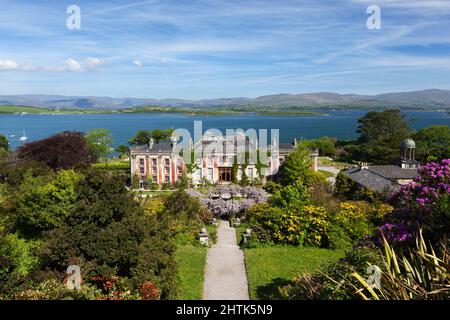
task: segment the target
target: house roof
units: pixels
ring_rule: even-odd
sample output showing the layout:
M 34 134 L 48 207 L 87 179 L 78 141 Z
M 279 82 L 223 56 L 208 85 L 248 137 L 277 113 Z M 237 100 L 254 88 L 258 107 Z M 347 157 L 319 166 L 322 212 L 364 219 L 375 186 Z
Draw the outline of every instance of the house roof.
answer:
M 382 177 L 390 180 L 405 179 L 411 179 L 415 178 L 418 174 L 418 173 L 417 169 L 412 169 L 402 168 L 398 166 L 394 165 L 382 165 L 378 166 L 369 166 L 367 170 L 368 170 Z
M 367 189 L 369 189 L 379 193 L 386 192 L 390 192 L 397 191 L 400 187 L 389 180 L 367 169 L 363 169 L 358 167 L 354 167 L 347 170 L 343 172 L 351 179 L 360 185 Z
M 171 153 L 172 151 L 172 144 L 170 143 L 164 142 L 162 143 L 155 143 L 150 146 L 149 144 L 138 146 L 134 146 L 130 147 L 130 152 L 133 153 Z

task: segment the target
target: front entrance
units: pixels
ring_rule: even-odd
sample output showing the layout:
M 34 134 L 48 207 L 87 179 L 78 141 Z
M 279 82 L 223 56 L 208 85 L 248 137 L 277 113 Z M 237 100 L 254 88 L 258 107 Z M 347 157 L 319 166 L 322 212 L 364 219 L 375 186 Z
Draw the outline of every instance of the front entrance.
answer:
M 232 168 L 224 167 L 220 168 L 220 167 L 218 168 L 219 172 L 219 181 L 226 182 L 231 182 L 232 180 Z

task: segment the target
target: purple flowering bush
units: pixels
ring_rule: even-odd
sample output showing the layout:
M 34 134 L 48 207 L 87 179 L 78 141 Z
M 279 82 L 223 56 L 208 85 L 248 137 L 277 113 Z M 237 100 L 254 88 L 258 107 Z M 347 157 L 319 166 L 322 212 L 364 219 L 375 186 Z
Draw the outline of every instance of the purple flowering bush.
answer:
M 423 166 L 418 170 L 419 174 L 412 182 L 401 187 L 400 191 L 393 197 L 393 204 L 397 208 L 380 229 L 386 238 L 398 242 L 403 242 L 409 240 L 421 227 L 429 237 L 431 237 L 437 240 L 450 233 L 450 159 L 445 159 L 439 162 L 430 162 Z
M 219 218 L 228 218 L 234 215 L 238 215 L 244 212 L 255 204 L 267 201 L 267 193 L 262 189 L 250 186 L 246 187 L 243 187 L 233 184 L 221 185 L 203 190 L 197 189 L 191 189 L 186 192 L 191 196 L 198 198 L 204 204 L 205 204 L 213 215 Z

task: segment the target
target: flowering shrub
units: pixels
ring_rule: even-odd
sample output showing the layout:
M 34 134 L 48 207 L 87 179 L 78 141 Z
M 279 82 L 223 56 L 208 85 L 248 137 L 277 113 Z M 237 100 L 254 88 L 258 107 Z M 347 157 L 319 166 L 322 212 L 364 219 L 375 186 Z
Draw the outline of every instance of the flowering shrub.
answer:
M 383 204 L 377 206 L 363 201 L 350 201 L 341 203 L 340 210 L 335 214 L 334 221 L 342 227 L 350 237 L 353 240 L 361 239 L 365 236 L 368 236 L 372 234 L 374 230 L 374 223 L 381 220 L 388 213 L 392 212 L 393 208 L 391 205 Z
M 190 196 L 199 198 L 202 203 L 206 205 L 210 212 L 214 215 L 221 218 L 228 218 L 233 215 L 237 215 L 242 213 L 251 207 L 255 204 L 267 201 L 267 193 L 262 189 L 254 187 L 243 187 L 236 185 L 230 184 L 207 189 L 202 192 L 198 190 L 192 189 L 187 191 Z
M 140 295 L 142 300 L 157 300 L 159 297 L 158 289 L 156 287 L 152 282 L 148 281 L 144 283 L 143 283 L 140 288 Z
M 419 174 L 412 182 L 401 187 L 400 191 L 393 197 L 393 202 L 397 209 L 393 214 L 389 216 L 385 224 L 379 229 L 388 240 L 393 240 L 401 242 L 411 239 L 411 234 L 417 233 L 419 228 L 423 228 L 424 234 L 428 237 L 438 240 L 445 235 L 450 233 L 450 159 L 445 159 L 439 162 L 432 162 L 423 166 L 418 170 Z
M 326 210 L 321 207 L 317 207 L 310 205 L 303 207 L 302 210 L 288 210 L 270 206 L 258 205 L 258 207 L 250 209 L 250 213 L 248 217 L 250 221 L 250 226 L 260 243 L 274 243 L 296 245 L 321 246 L 325 243 L 328 224 Z
M 91 282 L 96 286 L 98 290 L 95 290 L 95 299 L 100 300 L 135 300 L 140 298 L 139 294 L 135 292 L 124 284 L 124 280 L 116 276 L 103 276 L 99 275 L 91 277 Z
M 409 240 L 413 237 L 412 233 L 408 231 L 406 224 L 402 221 L 395 224 L 390 223 L 386 223 L 382 225 L 379 229 L 380 233 L 390 242 L 403 242 Z

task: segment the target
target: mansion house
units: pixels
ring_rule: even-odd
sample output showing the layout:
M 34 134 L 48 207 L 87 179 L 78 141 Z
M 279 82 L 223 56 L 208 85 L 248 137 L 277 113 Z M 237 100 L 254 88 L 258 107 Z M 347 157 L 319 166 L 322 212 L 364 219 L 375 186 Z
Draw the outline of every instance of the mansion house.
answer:
M 266 165 L 261 168 L 261 172 L 259 172 L 256 164 L 250 163 L 245 166 L 237 165 L 237 170 L 233 170 L 233 165 L 237 155 L 237 142 L 240 137 L 234 136 L 228 142 L 224 136 L 211 136 L 203 135 L 201 143 L 203 152 L 201 156 L 196 159 L 194 164 L 190 166 L 190 171 L 182 156 L 172 154 L 173 149 L 178 141 L 154 143 L 152 139 L 149 144 L 130 147 L 131 177 L 139 177 L 139 186 L 141 189 L 145 188 L 147 180 L 160 185 L 165 184 L 174 184 L 181 180 L 183 174 L 187 175 L 192 181 L 193 185 L 199 185 L 205 180 L 211 183 L 228 183 L 234 180 L 241 181 L 244 171 L 249 181 L 262 178 L 263 181 L 268 177 L 276 175 L 288 154 L 293 151 L 296 145 L 296 140 L 291 144 L 281 143 L 275 152 L 276 141 L 273 141 L 271 145 L 267 146 L 268 153 Z M 223 144 L 223 151 L 214 150 L 210 152 L 205 152 L 212 143 L 216 144 Z M 257 150 L 250 139 L 244 138 L 245 150 Z M 318 152 L 316 151 L 310 154 L 313 160 L 313 170 L 317 171 L 317 162 Z M 225 144 L 230 142 L 233 147 L 231 152 L 226 149 Z

